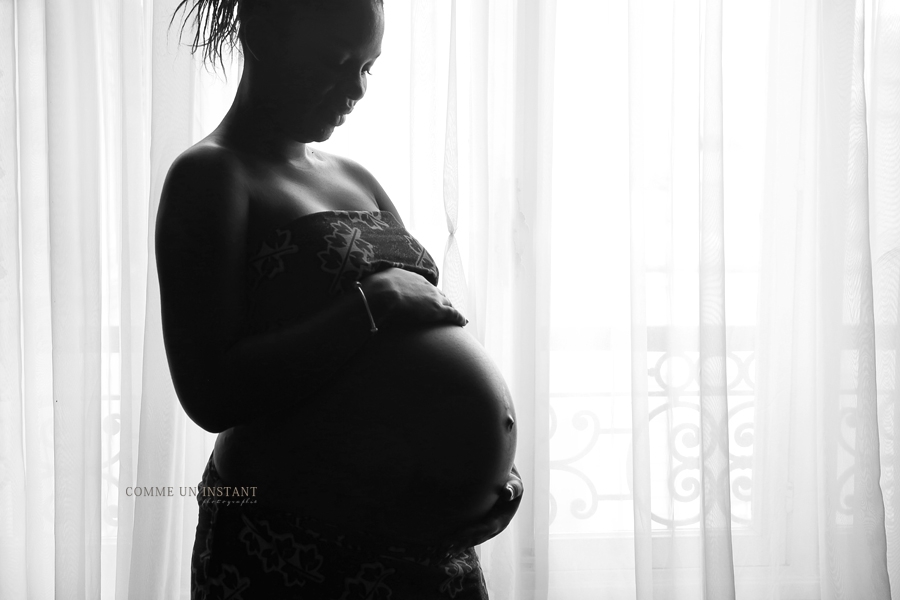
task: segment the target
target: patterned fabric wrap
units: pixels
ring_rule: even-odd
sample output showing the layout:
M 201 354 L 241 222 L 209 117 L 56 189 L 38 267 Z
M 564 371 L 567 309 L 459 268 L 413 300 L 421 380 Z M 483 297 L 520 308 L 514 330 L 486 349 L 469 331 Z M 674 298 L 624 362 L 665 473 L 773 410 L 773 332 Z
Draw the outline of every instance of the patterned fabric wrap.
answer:
M 211 457 L 204 472 L 198 497 L 200 512 L 191 565 L 191 600 L 225 599 L 234 600 L 269 600 L 292 599 L 315 600 L 489 600 L 480 564 L 474 548 L 451 554 L 442 549 L 391 543 L 366 533 L 342 531 L 331 524 L 281 511 L 266 509 L 245 501 L 237 502 L 202 494 L 202 488 L 220 488 L 224 486 L 216 471 Z
M 354 283 L 370 274 L 396 266 L 420 274 L 436 286 L 438 281 L 438 269 L 429 253 L 397 220 L 391 213 L 379 211 L 322 211 L 302 216 L 272 231 L 263 241 L 259 249 L 248 257 L 247 285 L 250 299 L 248 319 L 249 333 L 257 333 L 282 326 L 323 306 L 331 297 L 352 288 Z

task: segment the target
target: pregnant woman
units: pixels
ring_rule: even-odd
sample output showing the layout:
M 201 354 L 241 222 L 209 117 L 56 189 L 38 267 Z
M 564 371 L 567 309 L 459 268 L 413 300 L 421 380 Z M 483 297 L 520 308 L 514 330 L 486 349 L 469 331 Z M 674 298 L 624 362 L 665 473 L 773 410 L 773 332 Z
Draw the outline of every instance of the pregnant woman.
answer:
M 515 414 L 508 390 L 494 363 L 464 328 L 466 320 L 437 288 L 438 271 L 430 255 L 404 227 L 399 215 L 379 183 L 357 163 L 310 148 L 306 143 L 327 140 L 365 94 L 367 75 L 381 52 L 384 6 L 377 0 L 186 0 L 178 7 L 193 15 L 197 31 L 193 46 L 213 61 L 227 43 L 241 43 L 245 64 L 234 103 L 218 128 L 180 156 L 169 169 L 156 224 L 156 249 L 166 350 L 174 384 L 184 410 L 198 425 L 219 435 L 201 482 L 200 515 L 192 560 L 192 598 L 410 599 L 486 599 L 487 593 L 474 547 L 506 528 L 519 506 L 523 485 L 513 465 L 516 442 Z

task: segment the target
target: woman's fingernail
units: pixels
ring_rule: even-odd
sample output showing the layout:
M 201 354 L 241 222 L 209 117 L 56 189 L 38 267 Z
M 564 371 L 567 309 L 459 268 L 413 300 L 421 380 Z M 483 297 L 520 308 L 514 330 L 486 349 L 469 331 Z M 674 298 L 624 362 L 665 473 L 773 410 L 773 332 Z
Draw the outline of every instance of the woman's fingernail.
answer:
M 506 489 L 509 495 L 509 500 L 510 500 L 514 499 L 515 495 L 515 491 L 513 487 L 510 485 L 506 485 Z

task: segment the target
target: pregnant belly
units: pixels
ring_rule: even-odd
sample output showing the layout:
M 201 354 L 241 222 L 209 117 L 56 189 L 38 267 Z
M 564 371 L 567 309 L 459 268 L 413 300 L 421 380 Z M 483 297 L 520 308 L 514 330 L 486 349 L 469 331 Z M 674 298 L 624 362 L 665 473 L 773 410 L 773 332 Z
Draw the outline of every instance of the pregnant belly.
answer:
M 238 486 L 256 486 L 260 503 L 329 520 L 335 524 L 393 534 L 401 538 L 430 542 L 486 513 L 502 492 L 516 452 L 515 412 L 506 386 L 498 370 L 478 342 L 459 326 L 443 326 L 378 333 L 321 394 L 289 413 L 272 415 L 220 434 L 215 451 L 216 468 L 227 483 Z

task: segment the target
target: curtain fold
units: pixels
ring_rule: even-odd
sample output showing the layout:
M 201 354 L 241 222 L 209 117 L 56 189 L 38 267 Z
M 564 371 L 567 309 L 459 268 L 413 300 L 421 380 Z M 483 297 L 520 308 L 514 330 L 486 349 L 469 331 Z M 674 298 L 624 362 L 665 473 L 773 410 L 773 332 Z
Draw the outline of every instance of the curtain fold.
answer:
M 508 42 L 514 53 L 514 75 L 507 88 L 495 81 L 493 105 L 512 114 L 512 133 L 506 140 L 491 140 L 512 156 L 511 173 L 489 165 L 487 203 L 489 229 L 485 231 L 488 243 L 507 242 L 506 252 L 494 257 L 470 255 L 470 269 L 488 282 L 485 291 L 489 308 L 485 318 L 485 349 L 500 360 L 516 406 L 518 434 L 517 465 L 527 488 L 519 512 L 508 530 L 484 546 L 489 589 L 496 598 L 544 598 L 547 594 L 549 487 L 548 472 L 549 450 L 549 364 L 547 352 L 550 311 L 549 288 L 552 166 L 555 11 L 555 1 L 517 3 L 512 9 L 515 27 Z M 500 40 L 488 39 L 489 50 L 504 42 L 501 31 Z M 501 194 L 491 193 L 493 187 L 510 186 Z M 506 578 L 492 578 L 492 574 L 507 572 Z M 504 319 L 498 313 L 508 306 Z M 503 245 L 493 246 L 503 253 Z M 480 275 L 488 265 L 487 275 Z
M 13 145 L 3 143 L 0 147 L 0 300 L 3 310 L 0 325 L 0 354 L 5 358 L 1 371 L 5 384 L 0 391 L 0 421 L 19 422 L 23 421 L 23 408 L 19 400 L 22 394 L 23 384 L 21 373 L 23 357 L 20 346 L 22 307 L 18 297 L 19 263 L 18 204 L 16 200 L 18 184 L 18 159 Z M 26 525 L 18 516 L 26 513 L 25 480 L 24 433 L 20 427 L 7 432 L 0 443 L 0 456 L 6 457 L 6 480 L 0 486 L 3 498 L 0 502 L 0 562 L 14 565 L 16 575 L 13 580 L 0 582 L 0 594 L 6 595 L 24 587 L 25 571 Z M 9 73 L 15 73 L 15 7 L 11 4 L 0 5 L 0 36 L 3 46 L 0 56 L 0 70 L 9 80 Z M 18 140 L 16 87 L 5 80 L 0 92 L 0 139 Z
M 70 99 L 66 102 L 47 102 L 48 144 L 50 283 L 53 407 L 55 588 L 69 590 L 73 597 L 87 598 L 99 595 L 100 505 L 100 312 L 101 300 L 99 226 L 101 191 L 99 161 L 100 152 L 99 69 L 94 43 L 97 38 L 95 6 L 80 9 L 69 2 L 46 2 L 47 67 L 47 97 Z
M 120 9 L 111 20 L 123 33 L 118 50 L 110 48 L 110 54 L 119 58 L 114 74 L 119 92 L 121 128 L 112 128 L 115 140 L 113 156 L 118 157 L 121 167 L 121 177 L 114 188 L 119 190 L 121 203 L 109 220 L 116 233 L 118 266 L 118 344 L 120 354 L 118 369 L 118 419 L 114 410 L 108 418 L 118 436 L 111 436 L 109 444 L 118 446 L 118 461 L 110 455 L 109 464 L 117 464 L 118 470 L 114 479 L 110 477 L 108 494 L 116 498 L 107 500 L 107 510 L 116 529 L 114 556 L 109 563 L 104 562 L 104 576 L 114 580 L 108 597 L 127 598 L 131 569 L 131 556 L 134 549 L 134 501 L 128 490 L 136 485 L 136 479 L 140 418 L 145 316 L 147 301 L 147 272 L 151 257 L 148 199 L 150 149 L 148 144 L 151 65 L 150 55 L 147 51 L 153 3 L 145 4 L 139 0 L 117 3 Z
M 731 526 L 731 476 L 729 443 L 727 353 L 726 347 L 725 250 L 725 203 L 723 149 L 722 29 L 722 0 L 706 0 L 701 8 L 700 141 L 701 166 L 700 170 L 699 343 L 699 427 L 701 439 L 699 446 L 699 470 L 702 481 L 700 531 L 703 549 L 703 598 L 733 599 L 735 595 Z
M 408 226 L 443 266 L 441 286 L 470 321 L 468 328 L 500 366 L 517 407 L 518 466 L 527 487 L 519 513 L 507 531 L 479 548 L 492 599 L 900 599 L 900 532 L 896 425 L 900 417 L 900 93 L 900 0 L 804 0 L 760 3 L 558 0 L 392 0 L 385 3 L 387 38 L 365 102 L 324 147 L 368 166 L 398 205 Z M 196 486 L 215 439 L 187 420 L 172 389 L 162 341 L 152 235 L 161 186 L 172 160 L 216 125 L 233 97 L 241 62 L 224 75 L 205 72 L 178 41 L 179 16 L 168 26 L 176 0 L 15 0 L 0 4 L 0 594 L 4 598 L 186 598 L 197 506 L 193 497 L 135 497 L 133 487 Z
M 900 305 L 900 164 L 900 65 L 896 58 L 900 53 L 900 3 L 896 0 L 879 0 L 869 12 L 867 32 L 872 32 L 871 57 L 868 61 L 863 57 L 865 72 L 870 78 L 867 96 L 871 109 L 867 111 L 869 151 L 869 230 L 872 266 L 875 331 L 875 361 L 881 465 L 881 484 L 885 502 L 885 529 L 887 533 L 887 561 L 893 600 L 900 599 L 900 455 L 897 448 L 898 428 L 900 421 L 900 386 L 897 381 L 900 370 L 900 329 L 897 324 Z
M 630 329 L 629 333 L 631 406 L 631 448 L 632 462 L 630 475 L 632 483 L 634 565 L 633 594 L 636 600 L 647 600 L 653 598 L 651 482 L 651 473 L 646 467 L 650 462 L 650 441 L 648 384 L 646 259 L 645 244 L 645 193 L 641 186 L 645 178 L 645 169 L 653 166 L 645 164 L 644 106 L 646 101 L 644 63 L 643 56 L 646 17 L 644 3 L 628 2 L 628 139 L 629 269 Z M 668 128 L 658 128 L 662 136 L 670 133 Z M 671 107 L 666 118 L 671 119 Z M 666 168 L 665 162 L 656 166 Z
M 23 382 L 21 393 L 24 417 L 22 423 L 25 481 L 25 506 L 8 517 L 25 524 L 24 551 L 26 564 L 24 570 L 11 569 L 1 577 L 12 586 L 13 597 L 24 595 L 25 588 L 37 597 L 52 597 L 55 582 L 54 531 L 53 395 L 52 386 L 50 274 L 48 144 L 47 106 L 49 101 L 46 68 L 47 59 L 44 2 L 21 3 L 15 4 L 15 80 L 18 132 L 18 194 L 20 265 L 19 292 L 9 299 L 21 303 L 21 334 L 17 346 L 21 349 Z M 15 431 L 18 421 L 7 427 L 4 419 L 4 438 L 8 429 Z M 14 139 L 3 137 L 3 144 L 8 148 Z
M 780 18 L 804 20 L 805 35 L 792 42 L 784 35 L 774 39 L 803 58 L 779 64 L 777 75 L 800 84 L 799 100 L 770 111 L 769 141 L 795 158 L 770 162 L 763 208 L 763 236 L 769 243 L 762 274 L 771 276 L 766 319 L 759 334 L 766 344 L 759 349 L 761 394 L 757 398 L 766 426 L 758 445 L 768 449 L 767 467 L 775 477 L 766 481 L 765 499 L 775 507 L 776 498 L 788 497 L 788 516 L 772 529 L 774 544 L 785 562 L 771 584 L 775 589 L 801 584 L 822 598 L 890 598 L 879 448 L 876 387 L 876 347 L 869 234 L 870 187 L 868 183 L 866 104 L 863 74 L 865 2 L 807 4 L 805 15 L 777 13 Z
M 637 0 L 628 4 L 628 36 L 604 29 L 591 38 L 569 18 L 596 22 L 623 17 L 611 8 L 591 10 L 585 3 L 562 3 L 571 35 L 562 39 L 562 56 L 594 56 L 603 83 L 562 84 L 558 97 L 570 99 L 581 93 L 598 99 L 598 120 L 557 113 L 560 123 L 602 136 L 605 144 L 628 148 L 627 162 L 559 129 L 553 214 L 595 209 L 615 223 L 597 232 L 595 247 L 569 240 L 566 228 L 553 240 L 552 250 L 589 253 L 604 287 L 587 288 L 601 294 L 629 288 L 628 331 L 617 327 L 616 318 L 593 318 L 591 308 L 616 313 L 615 302 L 575 300 L 579 290 L 555 276 L 573 273 L 554 259 L 554 277 L 567 290 L 555 296 L 551 319 L 551 411 L 551 597 L 706 598 L 890 597 L 891 512 L 883 513 L 882 497 L 892 498 L 892 455 L 883 437 L 893 435 L 895 337 L 872 324 L 893 318 L 893 296 L 873 304 L 871 291 L 883 289 L 869 253 L 868 226 L 881 230 L 892 218 L 878 207 L 897 205 L 896 190 L 882 186 L 879 199 L 865 177 L 879 161 L 865 138 L 892 139 L 889 117 L 876 124 L 867 113 L 866 89 L 879 90 L 879 73 L 865 79 L 865 57 L 891 38 L 884 33 L 865 48 L 866 3 L 771 3 L 767 7 Z M 596 44 L 606 36 L 628 44 L 628 71 L 624 75 Z M 603 92 L 628 86 L 628 130 L 601 114 L 619 109 Z M 614 257 L 604 255 L 605 235 L 630 248 L 627 278 Z M 624 385 L 604 362 L 629 353 L 629 383 Z M 606 518 L 627 500 L 630 532 Z M 631 417 L 627 427 L 616 415 L 618 398 L 628 393 Z M 582 75 L 567 62 L 557 62 L 557 81 Z M 628 437 L 623 471 L 609 460 L 621 460 L 616 436 Z M 629 215 L 618 209 L 616 192 L 627 185 Z M 886 24 L 887 4 L 868 3 Z M 626 490 L 612 483 L 624 474 L 628 477 Z M 594 196 L 591 201 L 571 198 L 582 191 Z M 595 193 L 598 170 L 605 180 Z M 566 318 L 573 309 L 584 317 Z

